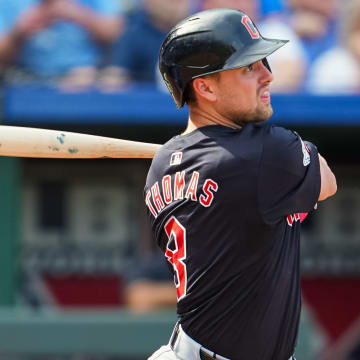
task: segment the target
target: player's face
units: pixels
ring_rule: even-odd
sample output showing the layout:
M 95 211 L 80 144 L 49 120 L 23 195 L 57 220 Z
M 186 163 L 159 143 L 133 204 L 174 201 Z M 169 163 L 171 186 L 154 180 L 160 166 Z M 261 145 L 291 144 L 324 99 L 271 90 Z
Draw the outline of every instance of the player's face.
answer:
M 217 82 L 217 92 L 216 111 L 228 121 L 240 125 L 250 122 L 262 122 L 267 120 L 272 116 L 273 112 L 270 100 L 270 95 L 269 86 L 273 79 L 273 75 L 264 65 L 261 60 L 249 66 L 220 72 L 220 76 Z

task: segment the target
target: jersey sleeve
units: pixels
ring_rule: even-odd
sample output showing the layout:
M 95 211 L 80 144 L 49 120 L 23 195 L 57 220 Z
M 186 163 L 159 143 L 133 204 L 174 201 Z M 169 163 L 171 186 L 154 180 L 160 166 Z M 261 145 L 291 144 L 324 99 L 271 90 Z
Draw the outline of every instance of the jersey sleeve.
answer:
M 310 142 L 303 141 L 297 133 L 275 126 L 271 126 L 264 129 L 263 146 L 263 150 L 259 166 L 258 199 L 258 208 L 261 215 L 266 223 L 273 223 L 279 221 L 282 217 L 297 213 L 305 213 L 311 211 L 316 204 L 320 193 L 320 188 L 321 182 L 319 161 L 317 148 Z

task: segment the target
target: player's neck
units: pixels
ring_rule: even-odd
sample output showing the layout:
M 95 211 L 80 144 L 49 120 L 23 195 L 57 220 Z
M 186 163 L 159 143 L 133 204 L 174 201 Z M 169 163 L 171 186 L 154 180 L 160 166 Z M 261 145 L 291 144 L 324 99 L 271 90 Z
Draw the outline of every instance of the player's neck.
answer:
M 189 107 L 189 116 L 186 130 L 182 134 L 186 134 L 191 132 L 197 129 L 205 126 L 214 125 L 220 125 L 229 127 L 235 129 L 241 128 L 242 127 L 234 123 L 230 120 L 210 111 L 205 111 L 198 107 Z

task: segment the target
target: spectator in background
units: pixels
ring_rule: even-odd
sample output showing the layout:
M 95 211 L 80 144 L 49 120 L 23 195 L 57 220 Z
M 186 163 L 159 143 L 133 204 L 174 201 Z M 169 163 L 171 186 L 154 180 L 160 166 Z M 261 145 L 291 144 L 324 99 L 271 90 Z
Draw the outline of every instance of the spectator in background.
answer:
M 288 8 L 286 14 L 289 24 L 300 39 L 308 57 L 309 65 L 321 54 L 336 44 L 337 38 L 337 0 L 287 0 Z
M 268 57 L 269 62 L 275 79 L 271 85 L 272 92 L 290 93 L 295 92 L 302 88 L 307 67 L 307 63 L 305 51 L 295 33 L 277 13 L 272 13 L 261 19 L 261 9 L 262 5 L 260 0 L 203 0 L 203 9 L 219 8 L 223 7 L 240 9 L 250 16 L 258 25 L 260 31 L 264 37 L 286 39 L 290 40 L 289 44 Z
M 95 78 L 96 68 L 100 63 L 102 47 L 109 44 L 118 38 L 122 30 L 123 24 L 118 0 L 0 0 L 0 63 L 5 70 L 12 66 L 33 78 L 45 79 L 65 77 L 64 86 L 86 86 L 92 83 Z
M 153 311 L 154 310 L 168 308 L 175 308 L 177 302 L 175 286 L 169 270 L 167 262 L 162 253 L 157 250 L 147 257 L 143 257 L 135 262 L 134 266 L 127 275 L 127 285 L 125 294 L 125 303 L 128 309 L 137 313 Z
M 308 90 L 313 93 L 360 93 L 360 0 L 348 0 L 342 4 L 340 23 L 340 45 L 334 47 L 323 54 L 315 61 L 309 72 Z
M 157 62 L 158 54 L 162 42 L 170 28 L 179 21 L 190 13 L 193 5 L 191 0 L 178 0 L 174 1 L 164 0 L 141 0 L 142 8 L 133 16 L 128 21 L 126 31 L 118 40 L 114 47 L 112 60 L 112 64 L 104 70 L 102 79 L 104 87 L 110 90 L 120 88 L 132 82 L 146 82 L 156 84 Z

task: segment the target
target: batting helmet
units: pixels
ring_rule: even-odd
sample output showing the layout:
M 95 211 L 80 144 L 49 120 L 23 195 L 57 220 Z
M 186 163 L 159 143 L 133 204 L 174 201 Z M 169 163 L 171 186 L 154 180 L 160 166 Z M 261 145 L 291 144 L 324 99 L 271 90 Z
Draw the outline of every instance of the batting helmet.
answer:
M 247 66 L 261 59 L 270 71 L 266 57 L 284 45 L 288 40 L 269 39 L 262 37 L 252 20 L 241 10 L 225 9 L 213 9 L 200 12 L 189 17 L 179 23 L 171 29 L 162 44 L 159 57 L 159 68 L 165 83 L 179 109 L 184 105 L 184 93 L 187 86 L 195 78 L 222 71 Z

